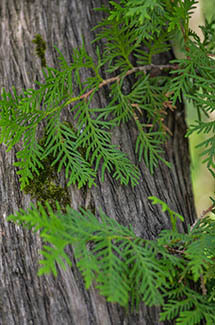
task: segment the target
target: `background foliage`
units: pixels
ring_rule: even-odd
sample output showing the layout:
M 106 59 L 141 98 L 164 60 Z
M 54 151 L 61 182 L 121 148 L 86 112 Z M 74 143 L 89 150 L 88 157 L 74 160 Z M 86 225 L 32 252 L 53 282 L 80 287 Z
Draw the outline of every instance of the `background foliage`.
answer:
M 201 216 L 202 212 L 206 207 L 210 205 L 210 199 L 209 197 L 213 195 L 215 187 L 214 179 L 211 175 L 206 166 L 201 163 L 201 155 L 202 149 L 195 146 L 208 136 L 200 132 L 200 134 L 194 133 L 189 138 L 192 165 L 191 166 L 193 186 L 194 195 L 196 206 L 198 216 Z M 193 31 L 197 32 L 202 42 L 204 38 L 202 31 L 198 26 L 205 26 L 205 24 L 212 23 L 213 27 L 213 19 L 215 16 L 215 10 L 212 1 L 208 0 L 204 0 L 197 3 L 189 24 Z M 188 126 L 194 122 L 197 118 L 197 114 L 196 110 L 190 102 L 186 102 L 187 120 Z M 176 42 L 174 47 L 176 56 L 182 57 L 184 55 L 179 48 Z M 213 51 L 214 40 L 207 42 Z M 208 118 L 213 119 L 214 117 L 214 113 L 210 113 Z M 214 34 L 213 32 L 212 37 L 213 40 Z

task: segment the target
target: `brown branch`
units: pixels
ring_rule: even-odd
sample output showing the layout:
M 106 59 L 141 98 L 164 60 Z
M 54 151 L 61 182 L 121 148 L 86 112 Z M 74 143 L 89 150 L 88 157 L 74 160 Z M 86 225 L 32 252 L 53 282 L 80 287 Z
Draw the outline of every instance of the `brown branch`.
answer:
M 126 77 L 127 76 L 139 71 L 143 71 L 145 73 L 153 68 L 160 69 L 158 70 L 171 69 L 176 69 L 179 67 L 175 64 L 171 64 L 161 65 L 150 64 L 150 65 L 141 66 L 139 67 L 135 67 L 127 71 L 124 76 Z M 97 87 L 94 87 L 94 88 L 82 95 L 78 97 L 72 98 L 66 103 L 68 104 L 83 99 L 87 99 L 93 92 L 97 90 Z M 99 89 L 107 85 L 116 81 L 118 81 L 119 82 L 122 77 L 122 75 L 117 75 L 119 76 L 114 77 L 104 80 L 98 85 L 98 89 Z
M 164 249 L 165 248 L 171 253 L 181 255 L 185 254 L 185 250 L 186 252 L 185 248 L 181 250 L 182 249 L 178 249 L 168 246 L 169 245 L 164 245 Z
M 205 284 L 204 278 L 202 274 L 200 276 L 201 287 L 202 293 L 205 297 L 207 294 L 207 290 Z
M 197 223 L 198 221 L 203 219 L 207 216 L 209 212 L 211 212 L 214 207 L 214 204 L 212 204 L 207 210 L 203 210 L 203 211 L 200 217 L 195 221 L 191 227 L 191 231 Z

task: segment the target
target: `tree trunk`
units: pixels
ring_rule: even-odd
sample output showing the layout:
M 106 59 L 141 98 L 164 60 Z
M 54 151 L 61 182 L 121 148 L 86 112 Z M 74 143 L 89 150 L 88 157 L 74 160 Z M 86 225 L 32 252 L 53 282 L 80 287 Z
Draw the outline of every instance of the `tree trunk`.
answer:
M 104 298 L 100 296 L 95 288 L 85 290 L 82 278 L 75 266 L 64 271 L 60 269 L 56 279 L 52 275 L 37 277 L 39 254 L 41 243 L 40 238 L 36 235 L 10 223 L 6 222 L 5 217 L 21 208 L 27 208 L 32 198 L 20 191 L 19 181 L 13 164 L 15 160 L 15 150 L 6 153 L 5 146 L 0 145 L 0 214 L 1 218 L 0 229 L 0 325 L 48 325 L 84 325 L 137 324 L 145 325 L 159 324 L 159 309 L 142 306 L 139 312 L 130 314 L 115 304 L 106 303 Z M 96 12 L 92 9 L 103 5 L 108 5 L 108 1 L 94 0 L 33 0 L 0 0 L 0 88 L 5 87 L 8 91 L 13 85 L 18 89 L 32 87 L 35 79 L 42 80 L 41 62 L 35 55 L 35 46 L 32 42 L 35 35 L 39 33 L 47 43 L 46 59 L 48 66 L 57 66 L 57 54 L 54 45 L 58 47 L 69 61 L 73 48 L 80 46 L 84 37 L 87 49 L 92 56 L 96 49 L 90 44 L 95 35 L 91 30 L 102 18 L 102 12 Z M 173 164 L 171 169 L 161 163 L 152 177 L 143 162 L 137 164 L 141 171 L 141 177 L 140 184 L 134 188 L 119 185 L 110 175 L 105 175 L 105 181 L 101 183 L 101 176 L 97 177 L 97 186 L 85 192 L 74 187 L 68 188 L 67 193 L 71 205 L 75 208 L 82 206 L 94 206 L 96 211 L 101 207 L 107 215 L 118 220 L 121 224 L 133 226 L 137 234 L 145 238 L 154 239 L 161 230 L 170 226 L 168 216 L 162 212 L 158 206 L 151 206 L 147 198 L 151 195 L 155 195 L 169 204 L 171 208 L 184 216 L 186 221 L 183 225 L 179 225 L 182 231 L 186 229 L 186 225 L 193 222 L 195 214 L 190 180 L 188 144 L 184 136 L 186 129 L 183 106 L 179 105 L 176 111 L 168 116 L 168 125 L 173 134 L 166 146 L 166 158 Z M 113 138 L 129 156 L 133 161 L 137 161 L 134 152 L 135 128 L 130 122 L 128 126 L 117 128 Z M 158 56 L 156 64 L 166 62 L 172 57 L 169 52 L 166 56 Z M 106 103 L 105 94 L 101 91 L 97 98 L 99 105 Z M 62 174 L 58 179 L 61 188 L 65 188 L 65 181 Z

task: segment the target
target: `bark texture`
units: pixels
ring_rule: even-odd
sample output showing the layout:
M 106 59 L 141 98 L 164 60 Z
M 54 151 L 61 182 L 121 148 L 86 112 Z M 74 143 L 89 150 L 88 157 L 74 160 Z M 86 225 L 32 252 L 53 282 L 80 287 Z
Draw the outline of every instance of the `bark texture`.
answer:
M 59 270 L 59 275 L 55 279 L 52 275 L 37 277 L 39 250 L 42 245 L 38 236 L 5 221 L 5 217 L 19 208 L 27 208 L 31 199 L 29 195 L 24 195 L 20 190 L 16 169 L 13 165 L 15 158 L 15 150 L 6 153 L 5 146 L 1 144 L 0 151 L 0 325 L 90 325 L 127 325 L 136 324 L 147 325 L 160 324 L 158 310 L 154 308 L 145 308 L 143 305 L 138 313 L 129 315 L 119 306 L 107 303 L 98 293 L 94 287 L 86 292 L 81 276 L 75 266 L 65 271 Z M 0 5 L 0 88 L 10 89 L 13 85 L 18 89 L 32 87 L 35 78 L 42 80 L 40 60 L 35 56 L 35 47 L 32 40 L 37 33 L 41 34 L 47 45 L 46 59 L 49 66 L 56 66 L 57 53 L 52 46 L 57 46 L 69 60 L 73 47 L 80 47 L 83 36 L 88 50 L 93 55 L 95 49 L 90 42 L 95 36 L 90 30 L 102 17 L 102 13 L 93 11 L 93 8 L 99 7 L 103 4 L 108 6 L 108 1 L 94 0 L 21 0 L 1 0 Z M 186 224 L 179 226 L 183 231 L 187 224 L 193 222 L 195 214 L 190 180 L 188 147 L 187 140 L 183 137 L 186 129 L 183 106 L 179 106 L 176 112 L 168 116 L 168 125 L 174 134 L 166 146 L 166 157 L 173 165 L 172 170 L 161 164 L 152 177 L 142 161 L 139 165 L 142 176 L 140 184 L 133 189 L 128 186 L 121 186 L 108 175 L 103 183 L 98 175 L 96 187 L 86 193 L 73 187 L 68 188 L 71 205 L 75 208 L 92 204 L 97 212 L 99 206 L 111 217 L 115 218 L 124 225 L 132 224 L 137 234 L 147 238 L 155 238 L 160 231 L 169 226 L 168 217 L 158 207 L 150 205 L 147 196 L 155 195 L 169 204 L 171 208 L 185 216 Z M 134 153 L 135 129 L 131 123 L 116 130 L 114 139 L 128 154 L 133 161 L 137 160 Z M 96 98 L 98 105 L 105 105 L 106 101 L 105 94 L 101 92 Z M 157 63 L 162 63 L 169 59 L 169 55 L 157 58 Z M 59 178 L 59 182 L 63 187 L 65 183 L 63 174 Z

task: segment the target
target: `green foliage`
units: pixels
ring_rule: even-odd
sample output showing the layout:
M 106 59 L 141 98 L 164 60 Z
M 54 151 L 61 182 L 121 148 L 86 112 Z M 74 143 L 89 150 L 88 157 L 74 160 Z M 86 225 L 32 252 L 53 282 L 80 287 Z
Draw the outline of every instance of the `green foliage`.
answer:
M 189 136 L 195 132 L 199 134 L 208 134 L 211 136 L 196 146 L 202 148 L 202 156 L 204 156 L 203 163 L 206 163 L 213 176 L 215 167 L 214 160 L 215 149 L 214 134 L 215 126 L 214 121 L 209 119 L 209 114 L 214 113 L 214 102 L 215 94 L 213 85 L 215 76 L 213 53 L 208 45 L 209 24 L 203 30 L 204 34 L 206 35 L 204 43 L 201 43 L 199 38 L 195 33 L 190 32 L 192 39 L 187 41 L 187 46 L 189 50 L 186 52 L 187 56 L 185 59 L 174 60 L 173 62 L 177 65 L 177 69 L 170 72 L 174 75 L 169 85 L 169 90 L 173 95 L 173 106 L 178 100 L 181 101 L 183 96 L 193 103 L 194 107 L 197 109 L 198 119 L 190 127 L 187 132 L 187 136 Z
M 43 160 L 43 164 L 44 168 L 39 169 L 39 174 L 33 173 L 33 178 L 34 179 L 30 180 L 29 184 L 24 186 L 23 190 L 25 194 L 30 194 L 31 198 L 41 202 L 43 205 L 47 201 L 53 209 L 56 205 L 57 200 L 61 206 L 65 206 L 70 204 L 71 200 L 67 187 L 65 186 L 62 187 L 59 183 L 57 172 L 57 166 L 52 166 L 53 158 L 50 154 Z M 42 147 L 46 139 L 45 137 L 39 143 Z
M 205 22 L 205 26 L 201 26 L 202 32 L 203 30 L 204 37 L 203 46 L 208 48 L 209 53 L 214 54 L 215 50 L 215 21 L 209 22 L 206 18 Z
M 105 173 L 109 173 L 122 184 L 135 186 L 141 174 L 137 168 L 112 140 L 112 133 L 115 128 L 130 123 L 136 131 L 135 153 L 140 162 L 142 158 L 152 174 L 160 160 L 170 167 L 164 156 L 164 148 L 170 131 L 165 124 L 165 117 L 170 109 L 174 115 L 177 104 L 187 98 L 197 110 L 198 118 L 190 127 L 187 136 L 197 132 L 211 135 L 198 145 L 202 150 L 204 161 L 215 178 L 215 121 L 208 120 L 209 114 L 214 112 L 215 97 L 214 82 L 215 78 L 214 59 L 214 22 L 207 23 L 202 29 L 205 36 L 203 44 L 195 33 L 189 30 L 189 17 L 197 1 L 191 0 L 120 0 L 110 2 L 110 9 L 102 8 L 108 16 L 95 27 L 97 33 L 95 57 L 90 57 L 83 42 L 81 49 L 73 49 L 71 62 L 67 62 L 62 53 L 57 49 L 59 56 L 59 69 L 46 66 L 45 57 L 46 46 L 40 35 L 36 35 L 34 42 L 43 68 L 44 82 L 36 82 L 36 86 L 18 93 L 14 87 L 11 91 L 2 90 L 0 101 L 0 143 L 4 143 L 9 151 L 17 144 L 23 148 L 18 153 L 15 165 L 18 169 L 22 190 L 31 185 L 35 177 L 41 177 L 47 161 L 51 156 L 50 167 L 60 172 L 64 170 L 68 185 L 94 186 L 98 170 L 104 180 Z M 66 249 L 68 245 L 72 245 L 77 265 L 83 276 L 88 289 L 94 281 L 102 295 L 109 301 L 118 303 L 122 306 L 136 308 L 142 300 L 149 306 L 161 306 L 161 320 L 174 320 L 178 324 L 215 324 L 215 261 L 215 220 L 204 217 L 185 233 L 178 233 L 176 225 L 177 220 L 184 221 L 184 217 L 173 211 L 163 201 L 151 196 L 152 204 L 160 204 L 163 211 L 169 213 L 172 229 L 162 231 L 156 240 L 146 240 L 136 236 L 133 230 L 120 225 L 101 211 L 98 216 L 84 209 L 76 210 L 57 204 L 56 208 L 48 203 L 33 205 L 26 211 L 21 210 L 8 219 L 35 231 L 39 231 L 44 243 L 41 253 L 44 258 L 41 262 L 40 275 L 51 271 L 57 275 L 56 262 L 62 267 L 72 263 Z M 178 31 L 182 34 L 185 58 L 172 61 L 163 65 L 154 65 L 155 59 L 170 49 L 173 38 Z M 95 96 L 105 88 L 108 93 L 106 107 L 95 107 Z M 71 119 L 64 121 L 65 109 L 69 112 Z M 101 54 L 98 43 L 103 41 L 104 50 Z M 46 140 L 41 144 L 41 137 Z
M 182 216 L 169 208 L 167 204 L 156 197 L 154 196 L 152 196 L 148 198 L 151 200 L 152 200 L 152 204 L 160 204 L 162 207 L 162 211 L 167 211 L 169 214 L 172 226 L 173 231 L 176 231 L 176 223 L 177 219 L 184 221 L 184 220 L 183 216 Z
M 79 51 L 75 49 L 72 63 L 68 65 L 62 55 L 60 55 L 61 71 L 51 68 L 47 68 L 44 72 L 45 84 L 37 83 L 39 87 L 37 90 L 31 89 L 24 91 L 22 95 L 18 96 L 15 89 L 10 93 L 2 92 L 2 98 L 0 102 L 1 110 L 1 117 L 0 121 L 1 131 L 1 143 L 5 143 L 9 150 L 22 139 L 25 148 L 16 154 L 19 161 L 14 164 L 20 168 L 18 172 L 21 176 L 21 187 L 23 188 L 28 185 L 33 176 L 32 172 L 39 173 L 39 169 L 43 168 L 43 161 L 50 153 L 54 159 L 52 165 L 58 164 L 58 173 L 64 167 L 66 176 L 68 180 L 68 185 L 72 184 L 76 184 L 80 187 L 86 184 L 92 187 L 100 162 L 102 167 L 102 178 L 104 178 L 105 171 L 113 172 L 113 177 L 120 180 L 121 184 L 127 184 L 130 180 L 132 185 L 136 185 L 139 175 L 138 170 L 120 150 L 115 146 L 111 144 L 111 134 L 109 129 L 114 127 L 116 123 L 113 121 L 106 121 L 103 116 L 108 114 L 108 109 L 90 107 L 92 96 L 86 100 L 80 96 L 70 99 L 73 89 L 73 76 L 82 94 L 98 84 L 97 76 L 89 78 L 88 86 L 83 86 L 80 82 L 80 68 L 86 68 L 93 69 L 96 75 L 98 71 L 92 60 L 86 53 L 84 47 Z M 71 113 L 75 113 L 76 125 L 69 126 L 61 120 L 61 113 L 64 107 L 75 101 L 79 102 L 71 108 Z M 43 132 L 47 135 L 47 140 L 43 148 L 39 144 L 36 135 L 42 121 L 46 121 L 46 128 Z M 85 149 L 85 157 L 80 152 L 80 148 Z M 96 93 L 96 88 L 92 91 Z
M 194 74 L 197 63 L 190 61 L 177 63 L 181 69 L 174 71 L 173 83 L 168 73 L 161 73 L 165 66 L 156 66 L 160 71 L 150 79 L 147 71 L 153 68 L 152 61 L 154 56 L 164 52 L 169 48 L 166 41 L 173 37 L 173 31 L 183 23 L 187 24 L 187 15 L 192 9 L 194 1 L 188 1 L 183 2 L 179 1 L 177 6 L 168 2 L 156 1 L 122 1 L 118 3 L 111 1 L 112 9 L 106 10 L 108 15 L 96 28 L 98 32 L 95 41 L 105 40 L 105 49 L 101 55 L 98 46 L 96 49 L 97 61 L 88 55 L 84 43 L 80 49 L 74 49 L 71 62 L 67 62 L 58 49 L 60 68 L 47 67 L 45 63 L 45 43 L 40 35 L 36 35 L 33 41 L 36 45 L 36 51 L 41 59 L 41 63 L 43 67 L 44 82 L 36 82 L 36 88 L 24 90 L 18 95 L 15 89 L 10 92 L 2 91 L 0 103 L 1 109 L 0 113 L 1 143 L 5 143 L 9 150 L 22 140 L 23 149 L 17 153 L 17 160 L 15 164 L 19 169 L 21 188 L 25 187 L 32 178 L 33 172 L 37 174 L 43 167 L 43 161 L 50 153 L 53 157 L 53 165 L 58 164 L 58 172 L 64 169 L 68 184 L 77 184 L 79 188 L 85 185 L 92 186 L 95 182 L 96 173 L 100 167 L 103 180 L 105 172 L 109 173 L 123 184 L 137 185 L 140 174 L 138 170 L 128 158 L 117 146 L 112 144 L 111 131 L 120 124 L 130 121 L 135 124 L 138 131 L 135 150 L 140 161 L 143 157 L 152 174 L 160 160 L 170 166 L 163 156 L 164 151 L 163 145 L 167 140 L 167 134 L 164 122 L 166 111 L 167 94 L 174 92 L 172 108 L 182 91 L 191 87 L 191 73 Z M 110 99 L 105 107 L 94 107 L 93 102 L 94 96 L 103 86 L 108 86 Z M 47 140 L 43 149 L 39 144 L 37 135 L 45 121 L 46 126 L 42 134 L 47 134 Z M 62 113 L 65 109 L 69 110 L 74 123 L 70 126 L 62 121 Z M 86 80 L 82 80 L 82 71 L 88 71 L 89 75 Z M 133 79 L 133 87 L 129 86 L 129 78 L 131 74 Z M 104 80 L 101 74 L 104 69 L 108 78 Z M 166 29 L 166 18 L 172 22 Z M 205 74 L 214 74 L 205 68 Z M 134 67 L 134 58 L 138 63 Z M 205 82 L 205 88 L 211 82 Z M 73 94 L 78 90 L 78 96 Z M 197 76 L 198 81 L 203 81 Z
M 214 324 L 215 318 L 214 286 L 210 284 L 215 282 L 215 221 L 208 218 L 199 221 L 187 234 L 179 233 L 175 228 L 175 218 L 183 219 L 182 217 L 168 208 L 166 204 L 153 196 L 153 202 L 161 204 L 164 211 L 168 210 L 173 220 L 173 230 L 162 230 L 157 240 L 146 240 L 135 235 L 134 231 L 121 225 L 100 211 L 98 218 L 90 212 L 83 209 L 79 211 L 67 207 L 66 212 L 62 213 L 58 204 L 54 212 L 48 203 L 43 207 L 39 202 L 37 207 L 32 205 L 27 211 L 21 210 L 16 214 L 9 216 L 8 220 L 16 222 L 20 225 L 36 231 L 40 230 L 40 235 L 44 242 L 41 253 L 44 258 L 39 262 L 42 266 L 37 274 L 41 275 L 51 271 L 57 276 L 56 263 L 65 268 L 66 262 L 71 267 L 71 260 L 65 249 L 68 244 L 72 246 L 77 265 L 84 277 L 86 288 L 90 287 L 94 281 L 102 296 L 103 294 L 109 302 L 116 302 L 126 307 L 130 304 L 137 308 L 142 300 L 149 306 L 158 305 L 162 307 L 161 320 L 170 320 L 177 319 L 177 324 L 198 324 L 203 320 L 210 324 Z

